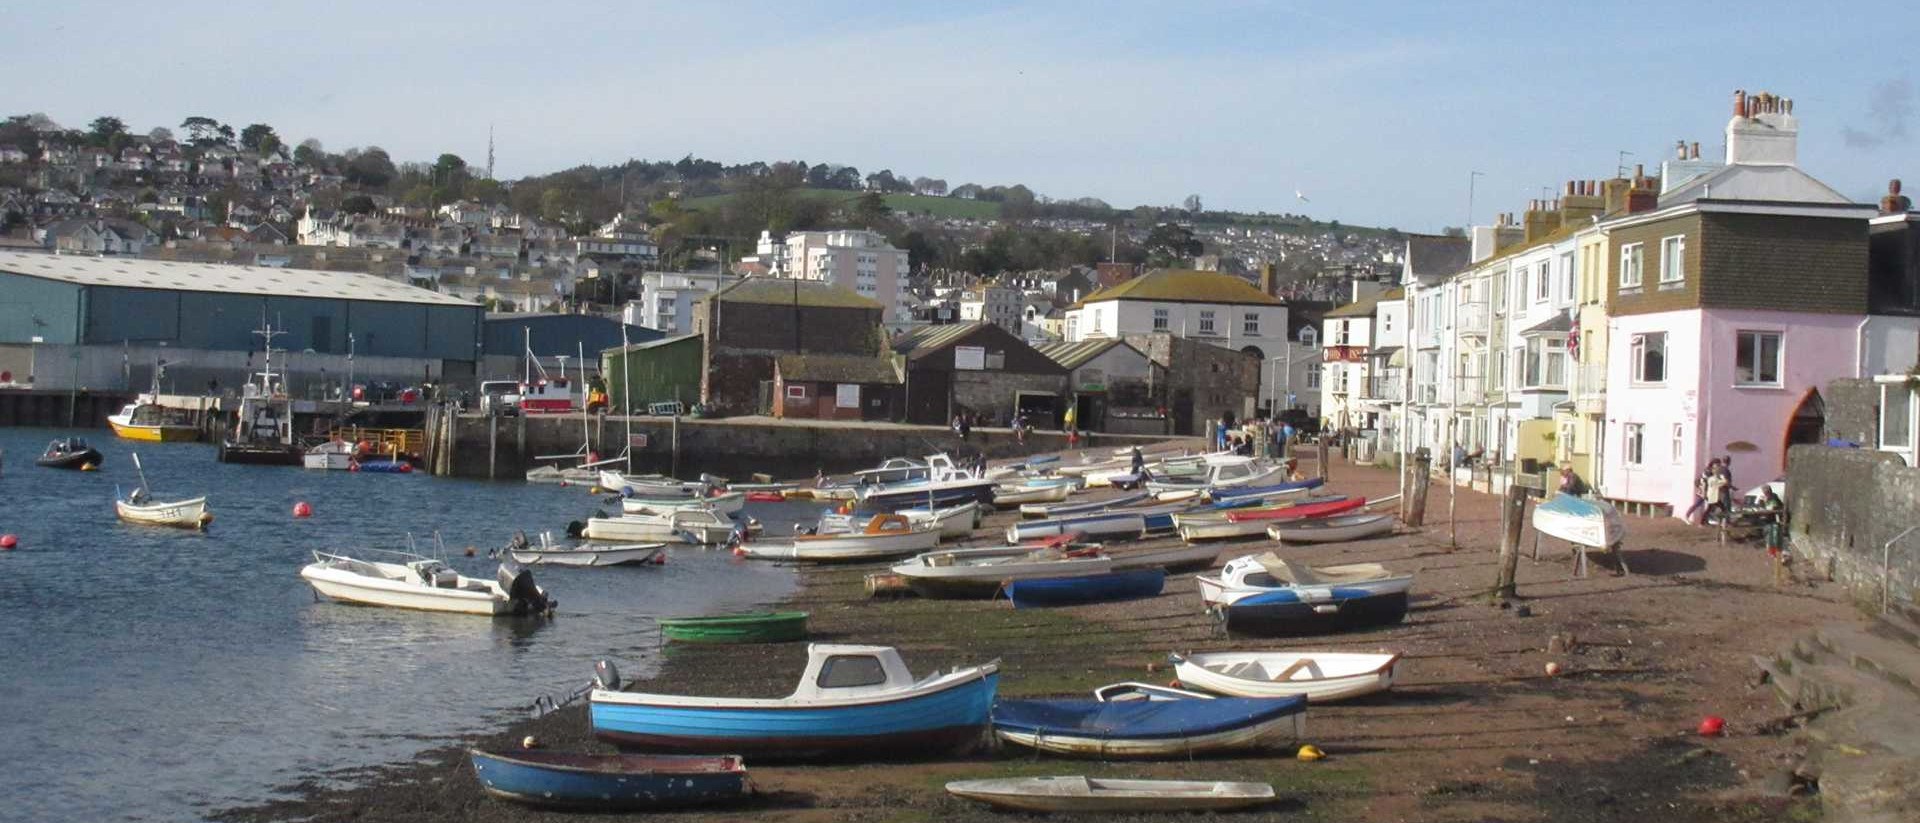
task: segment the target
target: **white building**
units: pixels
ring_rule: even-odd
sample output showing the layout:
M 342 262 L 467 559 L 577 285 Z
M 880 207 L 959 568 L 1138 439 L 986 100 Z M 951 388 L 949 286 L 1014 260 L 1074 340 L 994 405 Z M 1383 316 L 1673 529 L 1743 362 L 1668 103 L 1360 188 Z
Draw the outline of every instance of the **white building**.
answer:
M 1399 295 L 1399 291 L 1381 292 L 1373 282 L 1356 281 L 1353 285 L 1357 298 L 1324 314 L 1319 339 L 1321 347 L 1320 412 L 1331 428 L 1372 429 L 1377 424 L 1377 413 L 1363 410 L 1375 369 L 1376 327 L 1379 305 L 1383 298 Z
M 889 321 L 910 320 L 913 302 L 904 292 L 910 269 L 908 252 L 891 246 L 881 233 L 859 229 L 794 232 L 779 240 L 764 232 L 754 255 L 743 258 L 743 263 L 764 265 L 772 276 L 818 281 L 844 288 L 889 307 Z
M 1010 332 L 1020 335 L 1023 319 L 1024 298 L 1020 290 L 994 284 L 988 284 L 963 291 L 959 299 L 960 316 L 962 321 L 988 321 L 1000 326 Z
M 733 275 L 716 272 L 648 272 L 641 275 L 640 296 L 628 302 L 623 309 L 623 322 L 675 334 L 691 331 L 693 305 L 701 298 L 737 280 Z
M 1278 299 L 1263 292 L 1242 278 L 1223 273 L 1186 270 L 1157 270 L 1091 294 L 1066 312 L 1064 338 L 1067 342 L 1164 332 L 1244 352 L 1263 361 L 1284 351 L 1288 332 L 1287 307 Z

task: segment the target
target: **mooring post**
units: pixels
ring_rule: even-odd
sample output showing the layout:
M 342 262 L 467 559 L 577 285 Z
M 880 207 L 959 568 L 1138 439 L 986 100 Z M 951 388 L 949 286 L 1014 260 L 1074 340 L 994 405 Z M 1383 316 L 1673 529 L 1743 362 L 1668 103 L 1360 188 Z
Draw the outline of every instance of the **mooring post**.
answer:
M 498 426 L 498 415 L 489 414 L 489 462 L 488 479 L 496 479 Z
M 1502 505 L 1503 530 L 1497 579 L 1495 589 L 1495 603 L 1502 602 L 1515 596 L 1517 565 L 1526 502 L 1524 489 L 1517 484 L 1509 483 Z
M 1419 527 L 1424 525 L 1424 516 L 1431 477 L 1431 455 L 1426 449 L 1422 448 L 1415 454 L 1411 496 L 1405 520 L 1405 524 L 1411 527 Z
M 1326 433 L 1322 432 L 1318 439 L 1317 446 L 1318 473 L 1324 484 L 1331 484 L 1331 463 L 1329 451 L 1329 446 Z
M 680 448 L 679 443 L 679 415 L 677 411 L 671 418 L 671 459 L 670 476 L 678 478 L 679 474 L 677 468 Z

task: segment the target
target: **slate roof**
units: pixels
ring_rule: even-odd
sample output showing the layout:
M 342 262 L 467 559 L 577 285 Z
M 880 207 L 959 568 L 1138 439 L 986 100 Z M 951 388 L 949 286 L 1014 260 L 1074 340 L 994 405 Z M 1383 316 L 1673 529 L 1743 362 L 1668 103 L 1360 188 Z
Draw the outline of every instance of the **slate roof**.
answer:
M 1408 262 L 1414 275 L 1423 277 L 1452 275 L 1468 267 L 1471 254 L 1471 244 L 1467 238 L 1459 237 L 1415 234 L 1408 234 Z
M 898 385 L 904 381 L 896 359 L 853 355 L 813 354 L 788 354 L 777 357 L 777 369 L 783 380 L 790 382 L 819 382 Z
M 1401 299 L 1404 290 L 1396 288 L 1374 293 L 1356 301 L 1338 307 L 1326 312 L 1321 316 L 1329 318 L 1352 317 L 1371 317 L 1375 312 L 1379 302 Z
M 703 299 L 716 299 L 724 302 L 778 305 L 797 305 L 816 308 L 847 308 L 885 310 L 881 303 L 861 296 L 852 291 L 820 282 L 768 277 L 748 277 Z
M 1102 301 L 1128 299 L 1173 302 L 1272 305 L 1284 305 L 1279 299 L 1267 294 L 1244 279 L 1230 274 L 1195 270 L 1161 269 L 1094 292 L 1083 299 L 1081 305 Z

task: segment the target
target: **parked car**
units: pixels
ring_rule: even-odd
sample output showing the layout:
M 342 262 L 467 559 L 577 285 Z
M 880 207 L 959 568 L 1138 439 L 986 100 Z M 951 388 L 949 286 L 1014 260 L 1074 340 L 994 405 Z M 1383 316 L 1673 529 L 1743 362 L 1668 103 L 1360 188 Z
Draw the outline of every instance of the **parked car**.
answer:
M 1304 409 L 1284 409 L 1278 414 L 1276 419 L 1280 422 L 1292 425 L 1301 435 L 1312 435 L 1320 433 L 1320 420 Z
M 520 414 L 520 384 L 516 381 L 482 381 L 481 386 L 481 410 L 484 414 L 510 416 Z

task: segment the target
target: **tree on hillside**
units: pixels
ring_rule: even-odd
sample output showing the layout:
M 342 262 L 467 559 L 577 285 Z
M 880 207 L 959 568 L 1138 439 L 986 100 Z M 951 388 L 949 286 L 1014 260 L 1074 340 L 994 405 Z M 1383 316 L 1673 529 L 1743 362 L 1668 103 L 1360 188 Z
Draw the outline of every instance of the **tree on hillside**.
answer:
M 1204 253 L 1204 245 L 1187 229 L 1174 223 L 1159 223 L 1149 233 L 1145 243 L 1150 264 L 1157 266 L 1179 266 L 1190 265 L 1190 259 Z
M 365 194 L 356 194 L 347 197 L 342 201 L 341 210 L 350 214 L 373 214 L 378 211 L 377 206 L 371 197 Z
M 965 199 L 978 199 L 983 192 L 983 188 L 977 184 L 969 183 L 965 183 L 953 188 L 950 193 L 953 196 Z
M 147 135 L 150 140 L 157 143 L 162 143 L 173 142 L 175 138 L 173 132 L 169 129 L 163 126 L 153 128 Z
M 843 166 L 835 169 L 829 180 L 829 187 L 857 192 L 861 187 L 861 176 L 857 167 Z
M 872 227 L 880 224 L 892 217 L 892 210 L 887 204 L 883 195 L 878 191 L 869 191 L 855 200 L 853 211 L 855 219 L 865 226 Z
M 923 177 L 916 177 L 913 181 L 913 189 L 919 193 L 932 196 L 944 196 L 947 192 L 947 182 L 943 179 Z
M 308 138 L 300 143 L 294 151 L 293 156 L 296 163 L 309 166 L 319 166 L 323 164 L 326 156 L 323 144 L 318 139 Z
M 1203 205 L 1200 195 L 1196 194 L 1190 194 L 1184 200 L 1182 204 L 1183 208 L 1189 213 L 1197 215 L 1203 211 Z
M 239 141 L 242 147 L 264 155 L 270 153 L 281 145 L 280 139 L 271 125 L 256 123 L 246 127 L 240 132 Z
M 127 135 L 127 130 L 123 121 L 117 117 L 107 116 L 101 116 L 91 122 L 86 136 L 88 141 L 91 145 L 111 148 L 111 144 L 117 139 L 123 140 Z
M 342 172 L 349 183 L 368 188 L 383 188 L 395 177 L 397 171 L 387 152 L 376 146 L 371 146 L 358 153 L 348 161 Z
M 896 182 L 893 173 L 889 170 L 883 170 L 869 174 L 865 177 L 866 189 L 873 191 L 890 191 Z
M 180 126 L 188 135 L 188 142 L 195 147 L 205 147 L 219 140 L 220 130 L 225 127 L 216 120 L 203 116 L 189 116 L 183 120 Z

